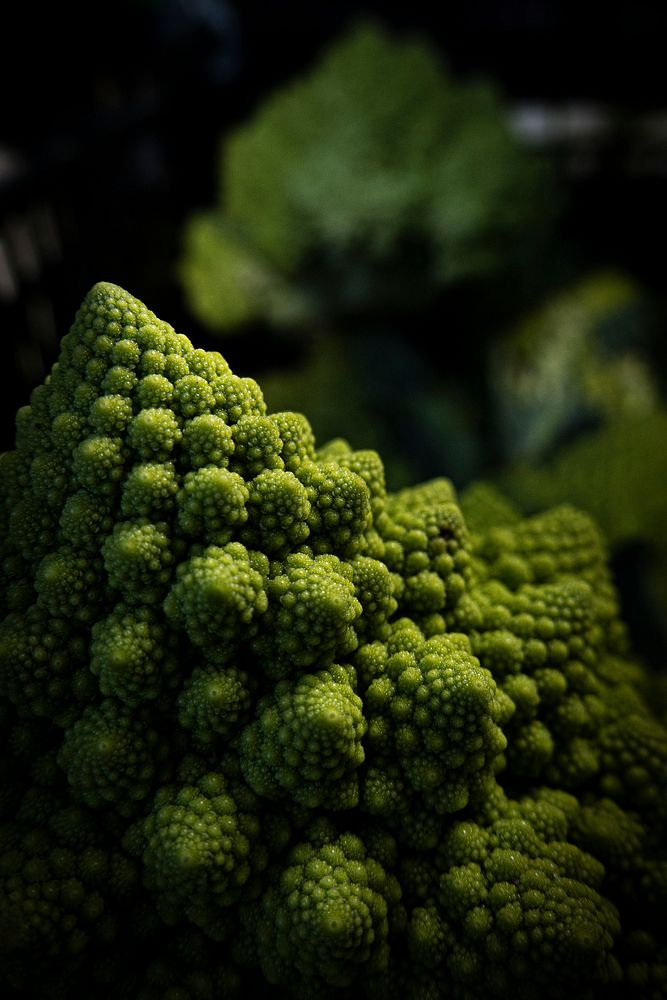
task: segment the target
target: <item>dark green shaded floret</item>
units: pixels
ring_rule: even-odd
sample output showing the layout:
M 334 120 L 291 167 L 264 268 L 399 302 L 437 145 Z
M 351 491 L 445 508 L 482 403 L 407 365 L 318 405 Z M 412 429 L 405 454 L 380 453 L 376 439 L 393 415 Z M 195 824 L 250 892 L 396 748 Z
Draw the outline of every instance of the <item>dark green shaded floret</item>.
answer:
M 159 613 L 149 607 L 137 607 L 120 603 L 108 618 L 95 624 L 92 631 L 90 670 L 97 675 L 102 694 L 115 697 L 130 706 L 153 700 L 176 683 L 179 665 L 176 650 L 176 637 Z
M 417 960 L 433 965 L 432 922 L 448 942 L 446 957 L 436 936 L 436 955 L 445 962 L 456 988 L 461 994 L 467 988 L 503 995 L 512 990 L 518 998 L 561 997 L 564 989 L 585 990 L 596 980 L 612 985 L 621 977 L 618 964 L 610 952 L 620 928 L 616 908 L 597 892 L 605 870 L 595 859 L 555 837 L 540 837 L 524 819 L 500 819 L 488 828 L 457 822 L 439 848 L 436 865 L 441 870 L 430 927 L 426 934 L 423 922 L 414 924 L 410 944 Z
M 207 749 L 234 733 L 248 716 L 252 702 L 248 675 L 234 666 L 219 667 L 213 663 L 195 668 L 186 681 L 177 699 L 178 719 L 181 726 L 192 732 L 193 738 L 199 747 Z
M 258 844 L 260 829 L 257 800 L 243 788 L 237 789 L 237 796 L 222 775 L 211 773 L 202 777 L 195 786 L 164 787 L 156 796 L 142 832 L 145 844 L 143 855 L 146 885 L 156 892 L 160 910 L 169 924 L 182 912 L 214 937 L 224 936 L 226 930 L 224 917 L 219 911 L 237 900 L 249 878 L 266 865 L 266 851 Z
M 110 586 L 120 591 L 126 601 L 141 605 L 158 603 L 163 598 L 171 578 L 175 561 L 166 522 L 154 523 L 146 519 L 119 522 L 101 547 Z
M 281 681 L 270 698 L 259 702 L 256 720 L 244 730 L 241 740 L 242 766 L 247 781 L 258 794 L 270 799 L 285 797 L 310 808 L 348 809 L 356 805 L 359 799 L 357 770 L 364 759 L 362 740 L 366 727 L 362 712 L 362 702 L 354 690 L 354 677 L 343 667 L 333 665 L 326 671 L 304 675 L 295 682 Z
M 76 801 L 82 802 L 94 808 L 109 806 L 118 810 L 121 815 L 128 816 L 137 811 L 156 783 L 164 776 L 167 747 L 159 735 L 151 726 L 151 719 L 114 700 L 108 699 L 97 705 L 88 707 L 81 716 L 66 732 L 57 760 L 66 773 Z
M 45 959 L 67 969 L 93 943 L 109 948 L 119 935 L 119 921 L 113 912 L 115 908 L 131 899 L 139 877 L 135 865 L 120 852 L 110 853 L 99 837 L 87 837 L 83 843 L 77 842 L 76 827 L 63 823 L 58 830 L 14 830 L 0 849 L 0 954 L 11 983 L 15 956 L 25 949 L 33 949 Z
M 380 971 L 388 964 L 388 941 L 391 906 L 398 903 L 400 892 L 396 879 L 368 854 L 361 839 L 349 833 L 319 843 L 306 841 L 292 850 L 283 869 L 277 870 L 259 906 L 258 929 L 258 952 L 263 971 L 270 983 L 287 985 L 295 974 L 307 982 L 310 993 L 327 991 L 327 987 L 346 987 L 355 980 L 361 968 L 371 975 Z

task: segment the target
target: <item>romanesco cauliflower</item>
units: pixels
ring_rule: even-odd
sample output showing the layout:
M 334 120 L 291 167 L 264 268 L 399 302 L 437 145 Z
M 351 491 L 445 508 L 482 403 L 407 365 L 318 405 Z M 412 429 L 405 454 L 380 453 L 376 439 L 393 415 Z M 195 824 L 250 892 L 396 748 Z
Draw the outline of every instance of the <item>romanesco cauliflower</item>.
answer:
M 387 490 L 380 456 L 336 440 L 318 448 L 306 417 L 295 412 L 267 413 L 258 384 L 233 374 L 220 354 L 199 351 L 124 290 L 101 282 L 86 297 L 49 377 L 17 415 L 16 449 L 0 459 L 2 619 L 0 634 L 0 946 L 4 996 L 61 999 L 90 993 L 104 1000 L 216 1000 L 251 993 L 266 997 L 456 1000 L 667 997 L 667 947 L 660 928 L 667 899 L 667 735 L 641 697 L 641 671 L 630 652 L 601 536 L 590 518 L 566 504 L 525 519 L 493 492 L 477 487 L 460 500 L 445 478 L 394 493 Z

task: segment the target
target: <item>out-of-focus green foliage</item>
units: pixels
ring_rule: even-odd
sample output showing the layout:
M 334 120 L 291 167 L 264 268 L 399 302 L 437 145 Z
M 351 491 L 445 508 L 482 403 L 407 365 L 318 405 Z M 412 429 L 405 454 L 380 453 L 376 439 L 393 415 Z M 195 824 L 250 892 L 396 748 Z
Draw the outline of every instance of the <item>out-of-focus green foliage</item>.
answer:
M 553 460 L 543 465 L 520 465 L 501 479 L 505 489 L 524 509 L 537 510 L 550 503 L 568 500 L 590 512 L 602 526 L 608 541 L 613 545 L 636 539 L 660 539 L 667 527 L 667 410 L 658 408 L 647 415 L 617 418 L 599 429 L 582 436 L 571 445 L 563 448 Z
M 655 407 L 658 394 L 648 359 L 642 352 L 642 299 L 640 291 L 628 277 L 612 273 L 597 273 L 551 299 L 546 304 L 523 319 L 514 331 L 491 347 L 489 357 L 489 382 L 502 455 L 509 461 L 539 460 L 564 438 L 585 425 L 625 416 L 632 418 L 648 414 Z M 563 480 L 562 472 L 553 472 L 558 482 Z
M 328 51 L 308 75 L 277 92 L 260 107 L 253 118 L 223 140 L 220 157 L 220 193 L 216 206 L 190 219 L 185 234 L 181 274 L 192 311 L 210 328 L 223 331 L 257 318 L 291 326 L 321 318 L 424 305 L 439 290 L 458 281 L 505 270 L 543 231 L 552 197 L 544 197 L 550 183 L 545 165 L 522 149 L 509 130 L 502 102 L 493 86 L 453 80 L 424 40 L 397 41 L 377 26 L 363 24 Z

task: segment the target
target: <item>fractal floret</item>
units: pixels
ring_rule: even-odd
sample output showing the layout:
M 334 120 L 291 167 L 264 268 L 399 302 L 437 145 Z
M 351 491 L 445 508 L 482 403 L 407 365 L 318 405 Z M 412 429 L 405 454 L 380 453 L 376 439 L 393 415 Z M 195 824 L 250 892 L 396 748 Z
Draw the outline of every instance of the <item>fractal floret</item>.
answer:
M 648 704 L 645 669 L 634 659 L 600 533 L 590 517 L 568 504 L 525 518 L 485 484 L 458 495 L 445 477 L 391 493 L 378 453 L 354 449 L 343 439 L 318 444 L 305 415 L 268 412 L 257 382 L 234 374 L 220 354 L 199 350 L 124 290 L 101 282 L 86 296 L 48 378 L 16 416 L 16 448 L 0 458 L 2 615 L 0 630 L 0 976 L 4 996 L 62 1000 L 86 994 L 106 1000 L 224 1000 L 245 995 L 302 1000 L 430 1000 L 658 998 L 667 996 L 667 734 Z

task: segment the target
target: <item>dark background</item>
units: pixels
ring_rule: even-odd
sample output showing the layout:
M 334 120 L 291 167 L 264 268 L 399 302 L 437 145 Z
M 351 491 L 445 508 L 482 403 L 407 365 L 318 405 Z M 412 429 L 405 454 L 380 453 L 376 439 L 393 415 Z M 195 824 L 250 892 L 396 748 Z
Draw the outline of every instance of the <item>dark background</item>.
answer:
M 552 150 L 568 193 L 561 234 L 582 266 L 618 266 L 661 299 L 664 289 L 664 243 L 667 219 L 667 90 L 664 71 L 665 10 L 647 0 L 617 5 L 565 4 L 542 0 L 502 3 L 477 0 L 429 11 L 427 4 L 264 2 L 127 0 L 72 9 L 60 5 L 22 4 L 4 24 L 0 134 L 0 322 L 6 350 L 2 374 L 2 448 L 12 447 L 14 412 L 46 374 L 82 297 L 98 279 L 121 284 L 204 348 L 212 346 L 211 338 L 189 312 L 174 273 L 184 220 L 193 209 L 211 204 L 216 192 L 216 153 L 220 135 L 247 116 L 272 89 L 309 67 L 323 48 L 364 14 L 398 31 L 422 32 L 441 51 L 451 69 L 463 77 L 482 75 L 497 80 L 511 107 L 529 102 L 548 109 L 598 106 L 612 116 L 613 128 L 602 136 L 584 131 Z M 242 337 L 223 347 L 234 369 L 261 377 L 263 358 L 246 356 Z

